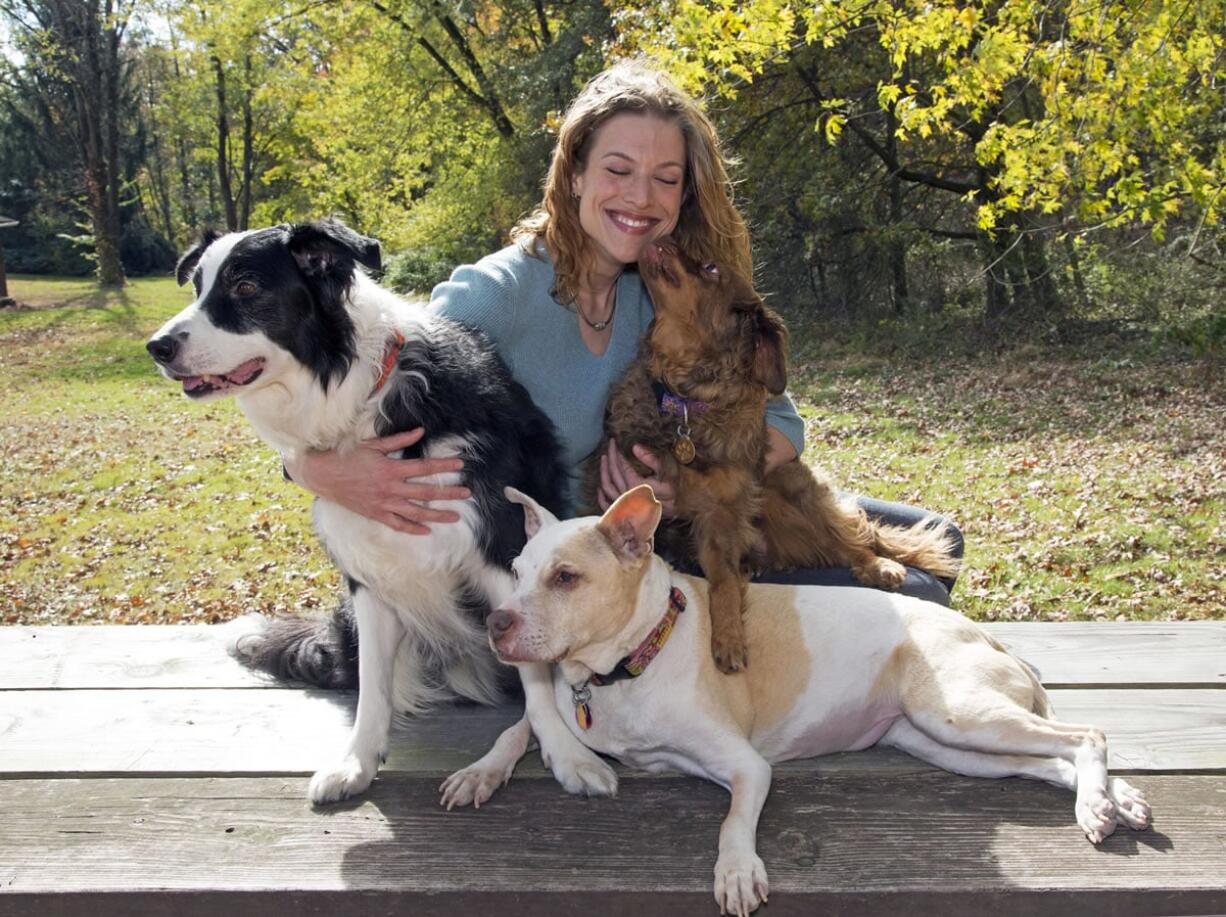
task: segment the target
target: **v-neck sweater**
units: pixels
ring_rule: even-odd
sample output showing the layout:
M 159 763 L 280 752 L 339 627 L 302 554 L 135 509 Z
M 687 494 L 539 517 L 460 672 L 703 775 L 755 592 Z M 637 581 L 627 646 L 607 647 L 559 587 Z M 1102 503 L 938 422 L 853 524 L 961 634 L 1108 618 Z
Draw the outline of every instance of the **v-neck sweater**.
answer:
M 516 381 L 524 386 L 535 403 L 555 425 L 563 450 L 563 460 L 570 473 L 569 506 L 573 513 L 583 463 L 601 443 L 605 407 L 611 387 L 620 381 L 637 354 L 640 340 L 655 315 L 648 293 L 637 272 L 630 268 L 619 276 L 608 346 L 603 354 L 593 354 L 582 338 L 576 311 L 554 300 L 555 271 L 547 256 L 533 256 L 514 244 L 475 263 L 457 268 L 449 280 L 434 287 L 429 306 L 441 315 L 486 333 Z M 768 402 L 766 421 L 786 436 L 799 453 L 803 451 L 804 423 L 787 395 Z

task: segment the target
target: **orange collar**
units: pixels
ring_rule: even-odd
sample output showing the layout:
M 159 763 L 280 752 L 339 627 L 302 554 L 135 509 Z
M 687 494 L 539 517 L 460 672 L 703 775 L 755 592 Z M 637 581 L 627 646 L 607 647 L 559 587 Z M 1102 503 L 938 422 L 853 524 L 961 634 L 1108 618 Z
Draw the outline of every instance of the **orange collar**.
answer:
M 376 395 L 386 383 L 396 365 L 401 350 L 406 342 L 404 335 L 398 330 L 394 330 L 393 335 L 386 343 L 382 358 L 380 374 L 371 392 L 369 397 Z

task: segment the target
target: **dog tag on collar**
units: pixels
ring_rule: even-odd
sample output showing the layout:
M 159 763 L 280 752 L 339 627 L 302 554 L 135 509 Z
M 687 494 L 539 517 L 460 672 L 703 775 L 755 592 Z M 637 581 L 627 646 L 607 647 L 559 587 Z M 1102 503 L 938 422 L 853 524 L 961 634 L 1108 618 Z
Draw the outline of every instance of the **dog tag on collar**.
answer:
M 576 720 L 581 729 L 586 730 L 590 729 L 592 724 L 592 717 L 589 702 L 591 698 L 590 687 L 586 683 L 578 687 L 572 686 L 572 700 L 575 706 Z
M 684 465 L 688 465 L 693 461 L 696 455 L 696 450 L 693 442 L 689 435 L 688 428 L 684 427 L 679 427 L 677 431 L 677 437 L 674 443 L 673 450 L 674 455 L 677 460 Z

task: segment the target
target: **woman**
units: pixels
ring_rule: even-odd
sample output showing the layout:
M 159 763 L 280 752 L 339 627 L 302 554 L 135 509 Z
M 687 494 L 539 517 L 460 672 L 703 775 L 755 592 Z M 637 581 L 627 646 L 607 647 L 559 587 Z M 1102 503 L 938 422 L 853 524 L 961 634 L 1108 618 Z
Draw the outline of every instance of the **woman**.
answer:
M 752 268 L 747 228 L 731 201 L 730 184 L 713 127 L 696 103 L 663 75 L 634 64 L 620 64 L 593 78 L 572 104 L 561 127 L 540 208 L 513 230 L 514 245 L 460 269 L 432 292 L 431 306 L 446 316 L 485 331 L 515 376 L 557 428 L 576 484 L 580 465 L 599 446 L 607 391 L 622 377 L 654 312 L 638 273 L 626 270 L 654 240 L 670 235 L 696 259 L 734 265 L 748 275 Z M 423 533 L 429 525 L 457 521 L 454 513 L 432 508 L 429 501 L 464 497 L 462 489 L 433 487 L 416 479 L 440 471 L 439 462 L 391 459 L 387 455 L 416 441 L 420 430 L 365 443 L 355 454 L 314 453 L 287 469 L 292 478 L 310 491 L 406 533 Z M 612 442 L 601 458 L 601 507 L 606 507 L 622 492 L 647 481 L 671 515 L 676 483 L 660 475 L 657 458 L 637 444 L 633 453 L 653 473 L 640 477 Z M 767 406 L 767 470 L 797 458 L 803 448 L 803 422 L 785 396 Z M 948 587 L 922 571 L 911 571 L 902 591 L 948 604 Z M 771 578 L 775 581 L 854 584 L 850 571 L 820 570 Z M 862 500 L 871 514 L 906 525 L 927 515 L 915 509 Z

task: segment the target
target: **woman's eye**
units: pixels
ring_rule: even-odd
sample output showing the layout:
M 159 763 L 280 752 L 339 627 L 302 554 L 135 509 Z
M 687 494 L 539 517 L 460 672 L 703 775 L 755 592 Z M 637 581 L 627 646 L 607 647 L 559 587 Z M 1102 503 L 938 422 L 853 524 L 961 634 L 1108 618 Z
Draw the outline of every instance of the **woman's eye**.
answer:
M 255 294 L 258 289 L 257 285 L 250 281 L 240 281 L 235 288 L 235 293 L 240 296 L 249 296 Z
M 657 178 L 657 181 L 665 185 L 670 186 L 675 186 L 679 184 L 679 180 L 677 179 Z
M 608 168 L 607 171 L 614 175 L 623 177 L 629 175 L 629 171 L 625 170 L 619 170 L 611 168 Z

